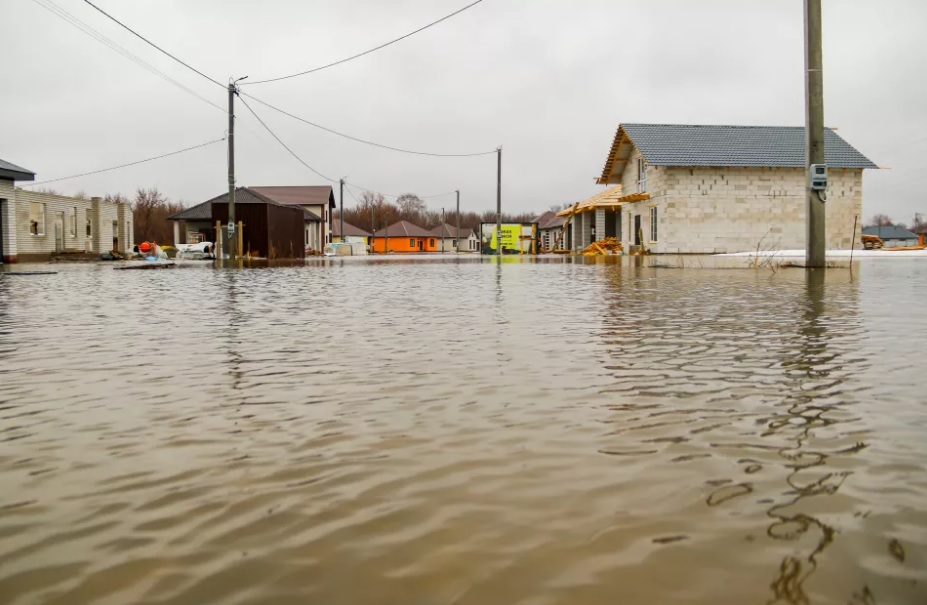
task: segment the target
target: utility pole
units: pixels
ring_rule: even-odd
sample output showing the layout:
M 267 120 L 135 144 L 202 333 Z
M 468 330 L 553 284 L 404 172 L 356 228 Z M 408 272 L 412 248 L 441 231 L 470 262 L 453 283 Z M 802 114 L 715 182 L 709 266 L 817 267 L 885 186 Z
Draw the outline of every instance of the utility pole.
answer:
M 446 221 L 445 216 L 445 210 L 442 206 L 442 214 L 440 231 L 443 231 L 447 229 Z M 446 247 L 444 243 L 444 239 L 442 236 L 441 241 L 441 252 L 443 255 L 446 251 Z
M 501 219 L 502 214 L 501 205 L 501 180 L 502 158 L 502 148 L 500 145 L 497 149 L 497 219 L 496 223 L 497 245 L 496 253 L 498 257 L 502 255 L 502 242 Z
M 229 191 L 228 214 L 228 227 L 227 231 L 229 259 L 233 260 L 237 258 L 237 239 L 234 235 L 235 231 L 235 177 L 234 154 L 235 149 L 234 140 L 234 98 L 237 93 L 237 82 L 248 77 L 244 76 L 236 80 L 230 80 L 228 87 L 228 175 Z M 222 238 L 221 232 L 217 234 L 217 240 Z
M 822 19 L 821 0 L 804 0 L 805 49 L 806 135 L 806 211 L 807 215 L 806 266 L 810 268 L 824 268 L 826 263 L 825 196 L 824 191 L 812 190 L 812 165 L 825 165 L 824 121 L 822 39 Z
M 457 246 L 456 244 L 455 254 L 459 254 L 460 244 L 460 194 L 459 190 L 456 190 L 456 232 L 457 238 L 456 237 Z
M 343 207 L 343 193 L 345 181 L 346 176 L 340 179 L 340 192 L 339 201 L 340 207 L 339 211 L 340 227 L 340 237 L 341 243 L 346 242 L 346 239 L 344 230 Z

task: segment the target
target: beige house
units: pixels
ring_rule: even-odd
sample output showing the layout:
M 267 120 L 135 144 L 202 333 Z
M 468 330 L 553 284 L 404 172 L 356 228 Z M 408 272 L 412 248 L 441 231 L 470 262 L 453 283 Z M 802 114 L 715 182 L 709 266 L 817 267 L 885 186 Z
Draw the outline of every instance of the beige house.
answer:
M 458 234 L 456 227 L 445 223 L 430 231 L 437 240 L 437 251 L 442 252 L 457 252 L 459 243 L 459 252 L 464 253 L 477 252 L 479 249 L 479 239 L 473 229 L 461 227 Z
M 618 128 L 598 184 L 621 186 L 620 194 L 615 201 L 621 206 L 616 225 L 625 252 L 640 246 L 654 253 L 715 253 L 783 249 L 805 248 L 805 182 L 804 127 L 624 124 Z M 862 170 L 878 167 L 829 128 L 825 133 L 825 148 L 829 173 L 826 208 L 827 249 L 849 249 L 854 237 L 859 241 L 859 225 L 854 235 L 854 219 L 862 214 Z M 592 241 L 590 226 L 583 220 L 573 223 L 573 249 L 582 249 Z M 594 221 L 605 221 L 605 212 L 596 211 Z
M 277 204 L 288 206 L 299 206 L 317 217 L 321 220 L 306 228 L 305 246 L 317 251 L 322 250 L 327 243 L 332 243 L 333 231 L 333 218 L 335 206 L 335 201 L 332 186 L 259 186 L 257 187 L 248 187 L 249 190 Z
M 126 253 L 134 247 L 132 228 L 133 217 L 131 207 L 123 203 L 112 203 L 95 196 L 89 200 L 32 191 L 15 187 L 15 181 L 33 181 L 35 176 L 31 171 L 0 160 L 0 249 L 4 263 L 47 260 L 57 253 L 84 253 L 97 255 L 113 251 Z

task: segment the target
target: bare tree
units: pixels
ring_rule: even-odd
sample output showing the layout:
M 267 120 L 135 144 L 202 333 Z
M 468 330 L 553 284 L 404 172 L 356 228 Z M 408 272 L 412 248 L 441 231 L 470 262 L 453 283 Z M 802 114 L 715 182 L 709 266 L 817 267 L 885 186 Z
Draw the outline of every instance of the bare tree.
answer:
M 892 219 L 888 216 L 884 214 L 875 214 L 870 220 L 870 226 L 888 226 L 893 225 Z
M 406 193 L 399 196 L 396 202 L 401 220 L 406 220 L 415 223 L 420 222 L 426 210 L 426 204 L 420 197 L 412 193 Z

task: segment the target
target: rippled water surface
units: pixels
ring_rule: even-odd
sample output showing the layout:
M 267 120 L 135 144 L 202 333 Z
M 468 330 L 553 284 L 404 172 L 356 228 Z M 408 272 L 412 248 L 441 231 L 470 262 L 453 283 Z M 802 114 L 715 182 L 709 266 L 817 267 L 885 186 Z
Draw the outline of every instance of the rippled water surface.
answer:
M 0 275 L 0 604 L 461 604 L 492 605 L 714 603 L 906 604 L 927 602 L 927 268 L 919 260 L 865 261 L 853 271 L 686 269 L 562 260 L 513 263 L 345 259 L 299 266 L 241 270 L 189 267 L 168 271 L 113 271 L 111 266 L 52 266 L 58 275 Z

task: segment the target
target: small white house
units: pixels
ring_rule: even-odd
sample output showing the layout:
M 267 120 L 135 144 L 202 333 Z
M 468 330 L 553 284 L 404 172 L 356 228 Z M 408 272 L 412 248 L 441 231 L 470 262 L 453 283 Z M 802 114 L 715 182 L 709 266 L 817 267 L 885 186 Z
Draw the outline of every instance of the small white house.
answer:
M 461 253 L 468 252 L 479 252 L 479 239 L 476 233 L 472 229 L 461 227 L 458 234 L 456 226 L 443 224 L 430 231 L 437 240 L 437 251 L 442 252 L 457 252 L 459 243 L 459 250 Z
M 99 197 L 85 199 L 33 191 L 14 186 L 16 181 L 34 181 L 35 173 L 0 159 L 0 255 L 5 263 L 49 260 L 54 254 L 71 253 L 101 254 L 112 251 L 125 254 L 133 248 L 132 210 L 130 204 L 109 202 Z

